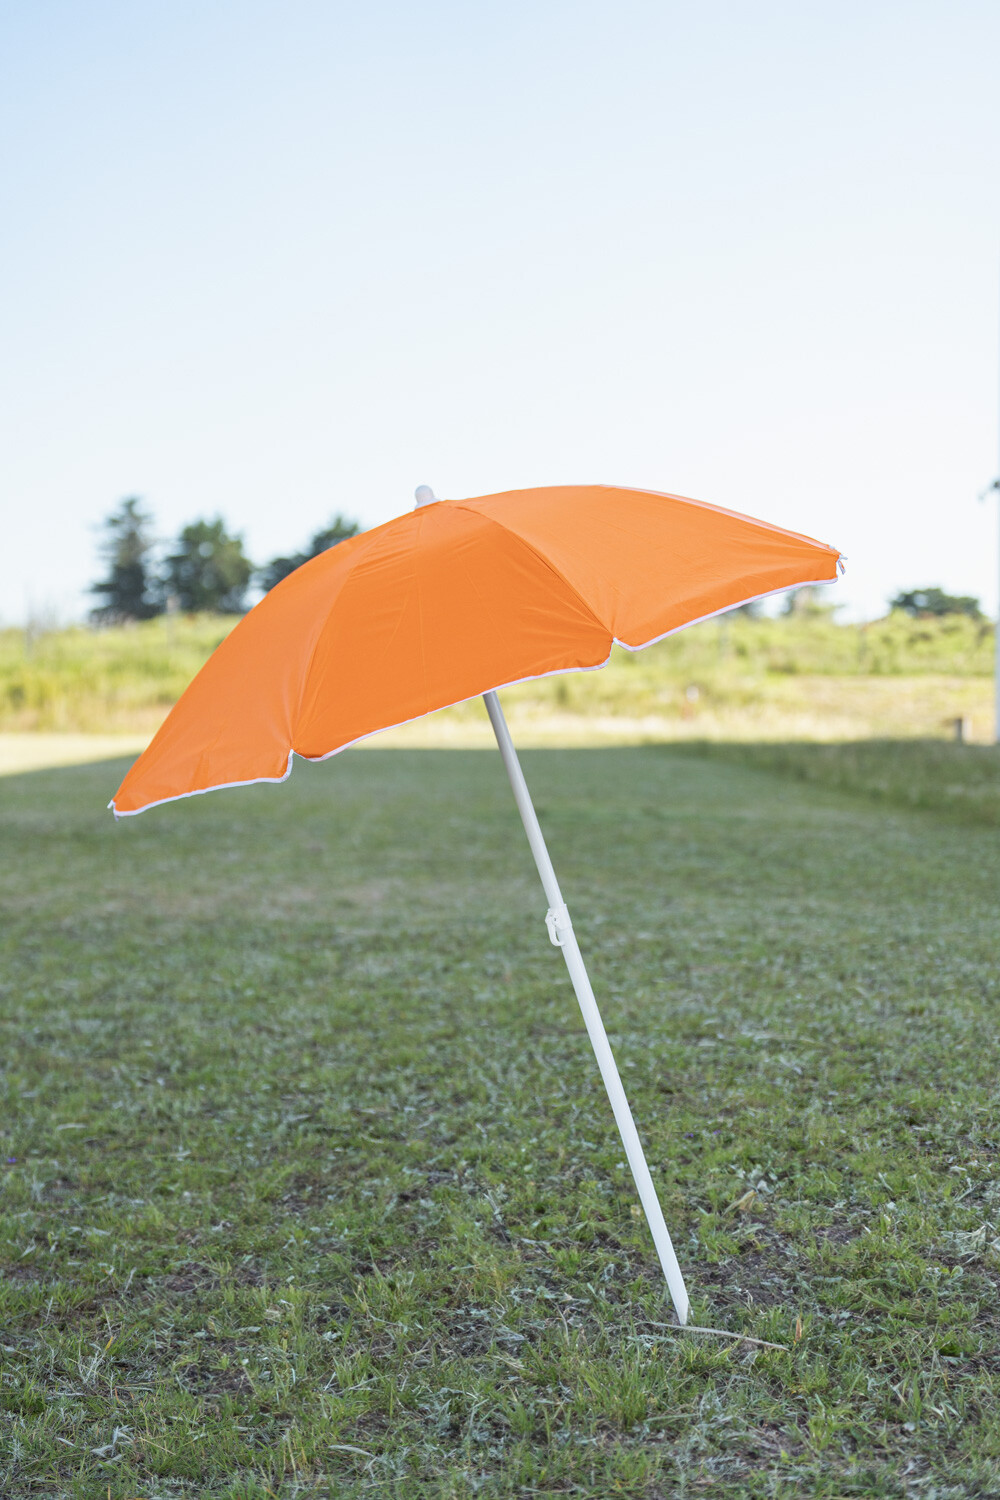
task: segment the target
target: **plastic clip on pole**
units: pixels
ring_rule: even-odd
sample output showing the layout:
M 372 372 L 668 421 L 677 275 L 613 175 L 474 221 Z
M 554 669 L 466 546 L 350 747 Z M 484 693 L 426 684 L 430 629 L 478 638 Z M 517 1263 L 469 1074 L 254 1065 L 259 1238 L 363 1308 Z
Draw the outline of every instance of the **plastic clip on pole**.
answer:
M 573 928 L 496 692 L 488 692 L 483 697 L 549 905 L 546 920 L 550 941 L 562 951 L 608 1096 L 679 1323 L 684 1326 L 688 1320 L 689 1298 L 630 1109 Z
M 551 945 L 561 948 L 565 945 L 567 932 L 572 930 L 572 925 L 567 906 L 563 903 L 558 907 L 549 909 L 546 914 L 546 925 Z

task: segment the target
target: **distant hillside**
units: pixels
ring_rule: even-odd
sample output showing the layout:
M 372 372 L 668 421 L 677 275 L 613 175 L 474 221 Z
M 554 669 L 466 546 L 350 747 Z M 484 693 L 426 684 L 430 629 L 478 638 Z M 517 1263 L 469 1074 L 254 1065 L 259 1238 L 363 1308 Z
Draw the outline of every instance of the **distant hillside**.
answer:
M 855 718 L 857 733 L 941 734 L 948 714 L 984 714 L 993 662 L 994 626 L 959 616 L 917 621 L 899 613 L 865 625 L 836 625 L 827 614 L 760 619 L 735 614 L 692 627 L 639 654 L 616 650 L 606 671 L 544 679 L 510 690 L 511 707 L 522 719 L 540 716 L 622 716 L 644 723 L 675 723 L 678 731 L 726 735 L 733 715 L 757 716 L 761 734 L 781 731 L 762 722 L 770 714 L 838 720 L 833 737 L 849 734 Z M 0 631 L 0 730 L 56 730 L 105 733 L 151 731 L 234 623 L 230 617 L 172 617 L 111 629 L 76 628 L 45 634 L 31 642 L 21 630 Z M 475 706 L 455 711 L 455 719 L 479 712 Z

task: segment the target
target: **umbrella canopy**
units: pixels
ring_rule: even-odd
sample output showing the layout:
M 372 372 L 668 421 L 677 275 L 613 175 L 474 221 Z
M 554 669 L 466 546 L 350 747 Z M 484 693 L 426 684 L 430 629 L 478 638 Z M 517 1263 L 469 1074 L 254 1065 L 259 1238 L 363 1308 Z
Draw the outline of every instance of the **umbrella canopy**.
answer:
M 567 486 L 509 492 L 466 500 L 435 501 L 347 541 L 312 559 L 272 589 L 226 638 L 183 695 L 151 743 L 129 772 L 110 805 L 117 816 L 132 815 L 159 803 L 225 786 L 285 779 L 294 754 L 321 760 L 369 735 L 516 681 L 605 664 L 615 642 L 633 651 L 731 607 L 790 587 L 835 580 L 839 556 L 836 548 L 722 508 L 670 494 L 602 486 Z
M 770 592 L 837 577 L 837 550 L 744 516 L 677 496 L 601 487 L 567 487 L 521 491 L 462 501 L 437 501 L 423 485 L 417 492 L 419 510 L 351 540 L 310 561 L 272 590 L 227 638 L 185 692 L 110 804 L 118 816 L 214 788 L 287 777 L 293 753 L 319 760 L 381 729 L 482 693 L 548 903 L 546 922 L 551 942 L 562 951 L 680 1324 L 688 1321 L 688 1294 L 575 934 L 498 699 L 496 687 L 550 673 L 604 665 L 615 641 L 636 650 L 684 626 Z

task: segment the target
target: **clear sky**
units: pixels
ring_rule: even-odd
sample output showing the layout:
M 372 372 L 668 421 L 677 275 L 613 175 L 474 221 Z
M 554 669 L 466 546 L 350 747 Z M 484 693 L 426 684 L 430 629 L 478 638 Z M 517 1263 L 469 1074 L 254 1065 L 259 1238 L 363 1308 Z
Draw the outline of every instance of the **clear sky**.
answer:
M 848 616 L 876 615 L 897 588 L 937 583 L 997 605 L 997 504 L 975 498 L 997 473 L 1000 246 L 1000 7 L 995 0 L 705 0 L 482 0 L 266 0 L 0 0 L 0 620 L 21 621 L 29 608 L 80 618 L 98 568 L 96 523 L 126 494 L 142 495 L 166 538 L 191 518 L 222 513 L 257 561 L 297 548 L 338 509 L 372 525 L 408 508 L 418 482 L 455 497 L 544 483 L 609 482 L 672 490 L 749 512 L 839 545 L 850 559 L 838 592 Z

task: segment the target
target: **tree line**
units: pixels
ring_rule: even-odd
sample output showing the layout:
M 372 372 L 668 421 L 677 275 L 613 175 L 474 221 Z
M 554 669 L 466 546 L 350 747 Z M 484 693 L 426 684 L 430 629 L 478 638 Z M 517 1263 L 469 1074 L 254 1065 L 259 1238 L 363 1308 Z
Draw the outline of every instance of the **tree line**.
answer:
M 105 564 L 105 576 L 89 588 L 100 601 L 90 613 L 95 623 L 112 624 L 149 619 L 170 611 L 242 614 L 248 607 L 247 595 L 254 582 L 266 592 L 309 559 L 359 532 L 359 523 L 338 513 L 325 528 L 315 533 L 302 551 L 274 558 L 258 567 L 246 556 L 242 536 L 230 532 L 220 517 L 198 520 L 186 525 L 164 554 L 155 537 L 153 519 L 138 497 L 126 497 L 102 525 L 101 553 Z
M 327 527 L 315 532 L 303 550 L 255 566 L 245 554 L 242 537 L 229 532 L 220 517 L 195 521 L 183 528 L 167 554 L 157 559 L 158 546 L 153 533 L 153 519 L 137 497 L 128 497 L 104 522 L 101 548 L 107 567 L 106 576 L 89 589 L 102 600 L 90 613 L 94 622 L 110 624 L 149 619 L 168 611 L 241 614 L 248 608 L 247 595 L 253 582 L 266 592 L 308 560 L 360 532 L 359 522 L 337 513 Z M 978 621 L 984 617 L 977 597 L 952 595 L 935 586 L 901 592 L 888 602 L 890 611 L 900 611 L 915 618 L 962 614 Z M 783 612 L 792 615 L 829 612 L 836 606 L 823 600 L 820 590 L 809 586 L 790 592 Z M 746 614 L 755 614 L 760 607 L 752 603 L 741 608 Z

